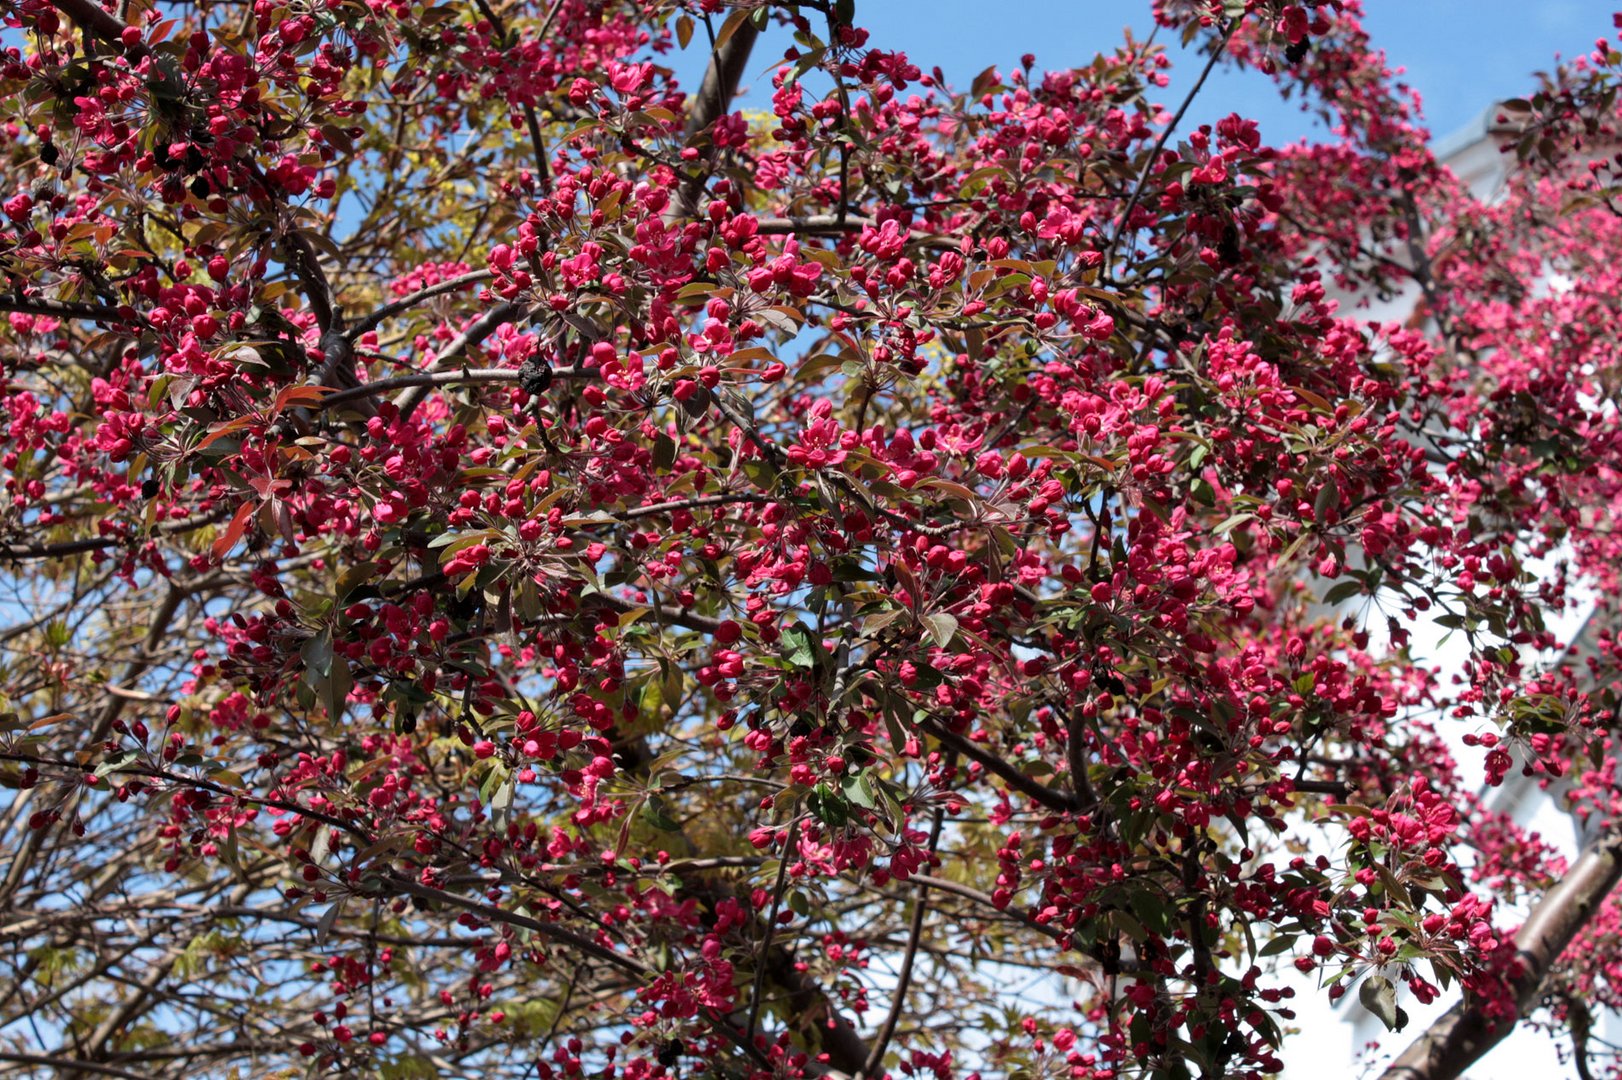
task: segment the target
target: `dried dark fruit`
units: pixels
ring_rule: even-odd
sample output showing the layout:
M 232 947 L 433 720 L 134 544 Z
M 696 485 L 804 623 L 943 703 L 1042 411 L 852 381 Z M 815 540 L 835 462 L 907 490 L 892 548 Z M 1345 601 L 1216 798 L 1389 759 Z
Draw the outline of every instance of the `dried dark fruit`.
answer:
M 552 368 L 545 362 L 531 357 L 519 369 L 519 385 L 524 391 L 532 396 L 537 396 L 545 392 L 552 382 Z
M 161 489 L 161 484 L 156 478 L 149 478 L 143 482 L 141 489 L 142 498 L 149 500 L 157 496 Z
M 659 1052 L 657 1059 L 659 1064 L 666 1067 L 675 1065 L 685 1050 L 684 1042 L 673 1039 L 663 1045 Z
M 1285 50 L 1285 59 L 1292 65 L 1298 64 L 1307 56 L 1311 49 L 1309 38 L 1304 37 L 1299 40 L 1290 44 Z
M 41 148 L 39 154 L 40 161 L 47 166 L 54 166 L 60 158 L 60 150 L 53 143 L 46 143 Z
M 206 178 L 200 175 L 195 177 L 190 186 L 192 192 L 198 199 L 206 199 L 209 195 L 211 191 L 211 186 Z

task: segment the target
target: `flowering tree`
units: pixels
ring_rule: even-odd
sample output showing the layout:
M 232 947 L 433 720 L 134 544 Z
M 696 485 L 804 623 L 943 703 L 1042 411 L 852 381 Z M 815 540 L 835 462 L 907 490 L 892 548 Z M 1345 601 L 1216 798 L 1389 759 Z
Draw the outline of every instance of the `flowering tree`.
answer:
M 1256 66 L 1327 121 L 1322 140 L 1274 148 L 1248 119 L 1158 103 L 1168 56 L 1136 39 L 1073 70 L 989 69 L 963 88 L 861 30 L 851 0 L 449 0 L 445 3 L 4 0 L 3 463 L 5 856 L 0 864 L 0 1068 L 51 1075 L 718 1076 L 1254 1076 L 1276 1070 L 1300 970 L 1402 1028 L 1407 1001 L 1458 1001 L 1394 1066 L 1393 1076 L 1454 1077 L 1523 1017 L 1561 1037 L 1582 1072 L 1616 1067 L 1589 1022 L 1622 995 L 1622 800 L 1617 773 L 1622 474 L 1622 208 L 1612 144 L 1621 53 L 1605 40 L 1504 111 L 1517 164 L 1503 198 L 1479 203 L 1429 156 L 1414 102 L 1358 28 L 1356 0 L 1160 0 L 1156 33 L 1201 43 L 1209 62 Z M 1559 787 L 1594 838 L 1571 864 L 1478 801 L 1450 731 L 1499 779 L 1515 768 Z M 1562 662 L 1544 622 L 1582 588 L 1600 595 L 1596 655 Z M 1413 623 L 1433 618 L 1469 645 L 1468 681 L 1447 685 L 1405 648 Z M 1373 325 L 1333 296 L 1419 293 L 1408 325 Z M 741 78 L 766 70 L 772 114 L 734 110 Z M 710 57 L 701 86 L 680 88 L 666 64 L 677 49 Z M 1062 988 L 1047 1006 L 1002 989 L 1026 969 Z M 794 36 L 780 59 L 754 49 L 775 26 Z

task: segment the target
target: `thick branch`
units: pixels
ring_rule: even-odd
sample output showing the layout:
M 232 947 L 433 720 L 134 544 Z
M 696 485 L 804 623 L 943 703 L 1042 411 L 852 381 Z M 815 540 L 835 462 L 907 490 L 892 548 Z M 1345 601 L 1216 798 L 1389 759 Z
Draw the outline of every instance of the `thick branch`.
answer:
M 334 329 L 337 315 L 332 290 L 314 247 L 309 238 L 297 229 L 289 229 L 285 237 L 292 267 L 301 284 L 303 293 L 323 334 L 322 347 L 326 348 L 326 333 Z
M 444 368 L 470 348 L 481 343 L 504 324 L 519 319 L 527 311 L 523 304 L 504 302 L 490 309 L 470 324 L 435 360 L 434 368 Z M 401 393 L 394 401 L 403 417 L 409 417 L 427 394 L 426 386 L 412 386 Z
M 714 51 L 688 121 L 687 132 L 689 140 L 707 133 L 725 113 L 737 91 L 745 67 L 758 37 L 758 32 L 749 19 L 745 19 L 722 45 Z M 709 174 L 702 170 L 687 177 L 682 183 L 673 209 L 679 217 L 692 217 L 696 214 L 699 195 L 703 192 Z
M 1544 980 L 1561 953 L 1593 915 L 1622 878 L 1622 829 L 1611 829 L 1589 845 L 1558 884 L 1534 908 L 1515 938 L 1521 968 L 1509 985 L 1515 996 L 1516 1019 L 1494 1025 L 1484 1012 L 1481 1001 L 1460 1000 L 1412 1044 L 1383 1074 L 1383 1080 L 1453 1080 L 1493 1048 L 1536 1006 Z
M 0 1051 L 0 1061 L 4 1061 L 50 1068 L 54 1070 L 68 1070 L 92 1073 L 99 1075 L 123 1078 L 130 1080 L 146 1080 L 142 1075 L 112 1066 L 89 1061 L 68 1058 L 58 1055 L 39 1055 L 10 1051 Z
M 91 0 L 53 0 L 53 6 L 75 23 L 116 50 L 122 51 L 133 64 L 148 54 L 148 50 L 142 42 L 126 47 L 121 39 L 126 24 Z
M 144 541 L 147 537 L 137 535 L 129 537 L 102 536 L 42 545 L 0 545 L 0 563 L 64 557 Z M 175 535 L 194 531 L 224 519 L 230 512 L 227 508 L 155 525 L 152 532 L 157 535 Z
M 82 319 L 106 323 L 126 321 L 131 313 L 107 305 L 11 295 L 0 294 L 0 312 L 15 312 L 53 317 L 63 319 Z
M 787 992 L 787 1015 L 795 1019 L 804 1034 L 811 1035 L 813 1024 L 816 1041 L 830 1066 L 847 1076 L 856 1077 L 870 1056 L 870 1048 L 851 1022 L 836 1008 L 828 995 L 794 959 L 792 954 L 779 947 L 771 950 L 768 957 L 771 978 Z

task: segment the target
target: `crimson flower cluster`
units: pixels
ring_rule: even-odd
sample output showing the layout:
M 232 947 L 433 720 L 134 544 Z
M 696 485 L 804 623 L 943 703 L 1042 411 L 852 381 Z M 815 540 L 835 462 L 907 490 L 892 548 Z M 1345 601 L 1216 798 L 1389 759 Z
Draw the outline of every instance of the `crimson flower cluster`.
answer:
M 1164 103 L 1168 53 L 1135 38 L 1077 68 L 990 67 L 964 87 L 863 29 L 851 0 L 259 0 L 246 4 L 3 0 L 0 343 L 0 555 L 8 585 L 0 778 L 12 791 L 0 911 L 19 950 L 0 959 L 0 1063 L 106 1074 L 621 1077 L 1255 1077 L 1275 1072 L 1302 994 L 1352 995 L 1396 1029 L 1416 1003 L 1461 1002 L 1406 1058 L 1411 1076 L 1452 1076 L 1522 1018 L 1560 1034 L 1584 1066 L 1622 1070 L 1589 1035 L 1598 1009 L 1622 1005 L 1622 796 L 1617 785 L 1622 468 L 1617 37 L 1602 38 L 1497 118 L 1510 179 L 1480 199 L 1432 157 L 1416 102 L 1362 30 L 1358 0 L 1155 0 L 1152 18 L 1217 63 L 1254 68 L 1324 118 L 1322 137 L 1286 145 L 1204 96 Z M 1589 845 L 1569 861 L 1482 796 L 1480 776 L 1549 791 L 1583 821 Z M 1463 661 L 1445 673 L 1409 645 L 1425 626 L 1449 630 Z M 1370 298 L 1403 299 L 1406 321 L 1370 321 Z M 1592 607 L 1576 647 L 1552 627 Z M 682 56 L 708 62 L 694 86 L 672 73 Z M 1032 971 L 1044 1005 L 1004 990 Z M 776 47 L 751 101 L 734 98 Z

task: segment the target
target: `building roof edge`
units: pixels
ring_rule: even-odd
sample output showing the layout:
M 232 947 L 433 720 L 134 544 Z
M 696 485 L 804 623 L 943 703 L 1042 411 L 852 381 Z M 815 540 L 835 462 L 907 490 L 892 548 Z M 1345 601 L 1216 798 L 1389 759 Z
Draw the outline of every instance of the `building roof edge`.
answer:
M 1497 125 L 1496 118 L 1501 108 L 1500 102 L 1494 101 L 1483 109 L 1466 125 L 1440 138 L 1432 139 L 1431 151 L 1437 160 L 1445 162 L 1461 153 L 1489 135 Z

